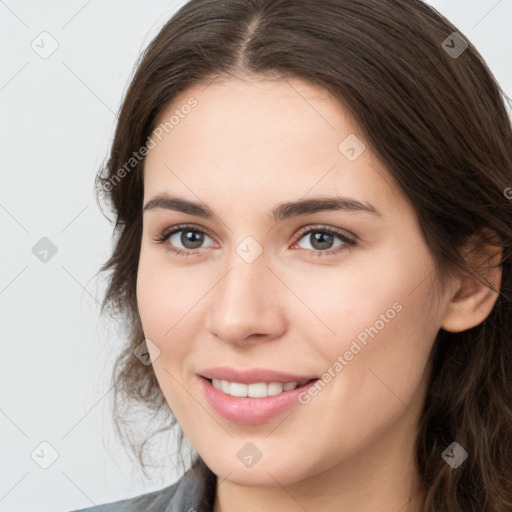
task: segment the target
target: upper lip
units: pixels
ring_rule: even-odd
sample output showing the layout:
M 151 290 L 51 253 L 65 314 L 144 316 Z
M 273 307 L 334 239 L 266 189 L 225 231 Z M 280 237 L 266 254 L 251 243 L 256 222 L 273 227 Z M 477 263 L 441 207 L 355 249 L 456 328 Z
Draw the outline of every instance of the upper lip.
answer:
M 257 368 L 242 370 L 229 367 L 214 367 L 201 370 L 200 375 L 209 379 L 217 379 L 246 384 L 261 383 L 282 382 L 280 383 L 307 381 L 317 379 L 317 377 L 313 376 L 292 374 L 273 370 Z

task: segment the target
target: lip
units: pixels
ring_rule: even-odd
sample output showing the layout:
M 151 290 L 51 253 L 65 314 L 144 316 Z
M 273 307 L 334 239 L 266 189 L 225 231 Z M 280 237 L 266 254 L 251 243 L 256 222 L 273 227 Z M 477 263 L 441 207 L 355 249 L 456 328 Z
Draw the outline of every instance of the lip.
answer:
M 201 377 L 200 382 L 207 401 L 213 410 L 225 419 L 238 424 L 249 425 L 253 425 L 263 423 L 277 416 L 294 405 L 299 405 L 299 395 L 315 384 L 318 379 L 311 380 L 305 384 L 292 390 L 286 391 L 276 395 L 259 398 L 245 397 L 234 397 L 225 393 L 214 387 L 210 381 L 206 377 Z M 289 382 L 288 380 L 282 381 L 273 381 L 275 382 Z
M 310 375 L 300 375 L 265 369 L 256 368 L 245 370 L 239 370 L 229 367 L 214 367 L 202 370 L 199 375 L 208 379 L 217 379 L 246 384 L 279 382 L 282 383 L 308 381 L 319 377 Z

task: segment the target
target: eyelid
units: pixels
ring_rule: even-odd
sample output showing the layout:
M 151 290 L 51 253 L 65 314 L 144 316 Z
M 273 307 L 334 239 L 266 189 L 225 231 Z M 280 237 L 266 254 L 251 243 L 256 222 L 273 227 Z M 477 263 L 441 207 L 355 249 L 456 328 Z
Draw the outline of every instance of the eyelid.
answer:
M 322 224 L 318 224 L 314 225 L 308 225 L 300 229 L 295 236 L 296 240 L 300 239 L 304 234 L 313 231 L 323 231 L 335 234 L 339 236 L 343 239 L 346 239 L 355 242 L 357 241 L 358 237 L 352 233 L 346 230 L 329 226 Z
M 339 246 L 334 249 L 320 250 L 312 250 L 299 248 L 300 251 L 310 254 L 314 254 L 319 256 L 324 255 L 326 256 L 339 253 L 352 247 L 357 244 L 358 237 L 352 233 L 342 229 L 320 224 L 310 224 L 299 229 L 294 238 L 292 247 L 296 245 L 303 235 L 315 231 L 321 231 L 329 233 L 339 237 L 343 242 L 342 246 Z M 179 224 L 166 229 L 155 237 L 153 240 L 159 243 L 165 244 L 165 249 L 179 255 L 194 255 L 201 251 L 201 248 L 192 250 L 176 248 L 170 248 L 166 243 L 172 235 L 178 232 L 187 230 L 194 231 L 205 234 L 213 240 L 216 239 L 207 228 L 194 224 Z
M 203 233 L 207 235 L 213 239 L 215 238 L 208 229 L 198 225 L 192 224 L 178 224 L 180 225 L 175 225 L 164 230 L 161 234 L 157 235 L 157 239 L 166 237 L 170 236 L 175 233 L 184 230 L 189 229 L 192 231 L 197 231 Z
M 299 229 L 294 238 L 296 240 L 309 231 L 319 230 L 331 232 L 345 237 L 354 241 L 355 241 L 359 238 L 349 231 L 338 228 L 332 227 L 322 224 L 310 224 Z M 204 233 L 213 239 L 215 238 L 207 228 L 194 224 L 179 224 L 164 230 L 161 234 L 157 235 L 157 239 L 169 236 L 174 233 L 188 228 L 200 232 Z

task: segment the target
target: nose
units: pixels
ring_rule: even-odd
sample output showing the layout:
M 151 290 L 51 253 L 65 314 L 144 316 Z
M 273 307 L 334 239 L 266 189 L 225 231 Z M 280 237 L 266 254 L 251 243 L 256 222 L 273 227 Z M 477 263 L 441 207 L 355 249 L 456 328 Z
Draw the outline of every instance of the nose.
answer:
M 224 276 L 212 291 L 210 307 L 206 323 L 206 329 L 213 335 L 228 343 L 242 345 L 252 340 L 268 341 L 281 336 L 286 326 L 286 320 L 279 298 L 284 290 L 282 283 L 267 266 L 266 260 L 261 254 L 253 263 L 248 263 L 235 252 L 229 260 Z

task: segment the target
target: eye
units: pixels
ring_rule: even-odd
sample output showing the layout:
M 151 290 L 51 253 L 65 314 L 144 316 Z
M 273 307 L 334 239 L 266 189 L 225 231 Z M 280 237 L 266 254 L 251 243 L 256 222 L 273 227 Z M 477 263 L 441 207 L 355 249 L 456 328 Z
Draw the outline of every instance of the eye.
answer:
M 349 250 L 352 246 L 356 245 L 356 238 L 354 235 L 350 236 L 339 230 L 321 225 L 309 226 L 301 230 L 298 235 L 298 238 L 293 247 L 299 243 L 303 239 L 309 242 L 312 249 L 305 248 L 301 248 L 303 252 L 317 256 L 326 256 L 339 253 L 345 250 Z M 155 238 L 155 242 L 163 244 L 166 250 L 174 253 L 179 256 L 190 256 L 198 253 L 202 246 L 206 238 L 212 239 L 205 230 L 193 225 L 179 225 L 164 231 Z M 340 243 L 335 243 L 336 237 Z
M 293 245 L 297 245 L 302 240 L 306 240 L 312 248 L 313 250 L 308 248 L 302 249 L 308 253 L 317 256 L 322 256 L 336 254 L 342 251 L 350 249 L 352 246 L 356 245 L 356 241 L 355 237 L 350 237 L 342 231 L 320 225 L 299 231 L 299 240 Z M 336 237 L 341 242 L 335 244 Z
M 192 255 L 197 253 L 196 249 L 200 249 L 206 237 L 212 239 L 204 230 L 195 226 L 185 225 L 174 226 L 171 230 L 166 230 L 155 238 L 156 242 L 164 244 L 166 250 L 176 253 L 177 255 L 184 256 Z M 180 250 L 180 243 L 181 245 L 184 250 Z M 164 243 L 168 241 L 170 243 Z

